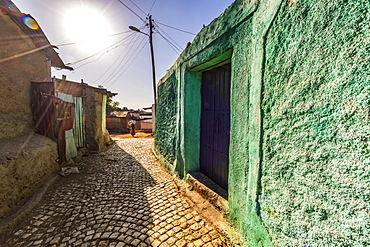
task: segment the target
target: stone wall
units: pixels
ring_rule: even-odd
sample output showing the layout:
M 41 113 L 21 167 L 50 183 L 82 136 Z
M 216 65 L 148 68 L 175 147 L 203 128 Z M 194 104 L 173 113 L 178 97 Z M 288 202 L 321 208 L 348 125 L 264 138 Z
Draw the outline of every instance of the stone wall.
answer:
M 37 187 L 39 187 L 41 182 L 47 178 L 50 174 L 59 169 L 59 165 L 56 161 L 58 157 L 57 150 L 57 144 L 51 140 L 42 136 L 31 132 L 17 137 L 0 140 L 0 218 L 8 213 L 21 201 L 28 198 Z
M 229 58 L 232 68 L 228 214 L 230 222 L 242 232 L 246 246 L 366 246 L 370 240 L 369 226 L 370 147 L 370 61 L 370 3 L 366 1 L 347 0 L 330 2 L 322 0 L 291 1 L 273 0 L 255 1 L 237 0 L 217 19 L 202 30 L 180 56 L 168 73 L 158 84 L 159 104 L 156 117 L 155 148 L 163 164 L 180 177 L 199 169 L 200 108 L 201 96 L 201 72 Z

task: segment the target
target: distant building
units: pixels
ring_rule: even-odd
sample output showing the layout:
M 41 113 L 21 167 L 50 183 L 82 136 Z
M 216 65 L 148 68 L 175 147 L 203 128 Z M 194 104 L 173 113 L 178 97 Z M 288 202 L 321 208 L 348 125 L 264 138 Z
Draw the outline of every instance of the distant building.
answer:
M 146 112 L 135 110 L 124 110 L 120 111 L 112 111 L 107 113 L 107 128 L 110 133 L 114 133 L 118 134 L 123 133 L 129 133 L 130 131 L 129 123 L 131 120 L 135 120 L 135 128 L 137 131 L 148 132 L 152 132 L 152 114 Z

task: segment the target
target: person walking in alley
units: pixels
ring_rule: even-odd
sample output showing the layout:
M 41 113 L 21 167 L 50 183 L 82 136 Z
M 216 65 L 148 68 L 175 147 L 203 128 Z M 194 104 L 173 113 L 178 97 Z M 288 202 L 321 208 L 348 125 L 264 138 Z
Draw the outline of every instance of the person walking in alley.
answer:
M 130 129 L 130 133 L 132 136 L 133 138 L 135 135 L 135 122 L 137 121 L 131 120 L 129 123 Z

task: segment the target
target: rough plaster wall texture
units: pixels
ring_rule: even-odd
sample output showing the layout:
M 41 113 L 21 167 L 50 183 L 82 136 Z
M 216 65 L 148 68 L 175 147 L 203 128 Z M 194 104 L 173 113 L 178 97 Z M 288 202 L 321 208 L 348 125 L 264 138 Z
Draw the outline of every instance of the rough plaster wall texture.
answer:
M 178 98 L 177 91 L 178 81 L 176 77 L 176 73 L 172 70 L 171 70 L 168 77 L 164 78 L 162 82 L 158 86 L 158 104 L 156 113 L 155 136 L 155 149 L 166 159 L 167 163 L 171 164 L 175 163 L 176 142 L 177 114 L 178 110 L 177 106 L 178 104 Z
M 370 2 L 366 0 L 354 1 L 314 1 L 298 1 L 294 4 L 283 5 L 267 37 L 266 46 L 266 60 L 264 77 L 263 120 L 263 148 L 262 185 L 260 201 L 262 220 L 275 246 L 302 246 L 306 244 L 312 246 L 368 246 L 370 239 L 370 189 L 370 25 Z
M 85 104 L 86 109 L 85 111 L 86 131 L 85 136 L 86 134 L 86 143 L 88 150 L 93 151 L 99 151 L 99 142 L 96 140 L 99 138 L 99 134 L 101 131 L 101 123 L 99 126 L 99 120 L 98 122 L 97 118 L 102 115 L 98 112 L 97 106 L 98 108 L 101 103 L 95 94 L 95 90 L 94 90 L 90 88 L 86 88 L 86 106 Z
M 89 141 L 89 149 L 93 151 L 103 151 L 106 147 L 106 145 L 110 140 L 109 134 L 104 125 L 103 127 L 103 114 L 102 116 L 103 108 L 103 94 L 100 93 L 93 89 L 90 89 L 91 103 L 90 107 L 91 111 L 87 118 L 87 122 L 89 127 L 86 131 L 86 135 L 90 137 L 86 139 L 90 140 Z
M 32 118 L 30 106 L 30 81 L 43 81 L 47 76 L 47 68 L 45 56 L 43 51 L 37 51 L 37 52 L 0 63 L 0 98 L 1 102 L 0 107 L 0 139 L 20 135 L 29 131 L 32 126 Z M 0 33 L 1 37 L 0 42 L 0 60 L 6 58 L 34 49 L 35 47 L 30 39 L 24 36 L 24 34 L 9 17 L 0 13 Z
M 229 188 L 228 192 L 229 196 L 229 203 L 228 207 L 230 220 L 238 229 L 242 228 L 246 220 L 246 215 L 244 211 L 246 208 L 245 191 L 248 175 L 248 144 L 247 140 L 248 134 L 248 116 L 249 94 L 249 72 L 247 68 L 251 65 L 248 56 L 237 56 L 236 54 L 248 54 L 249 47 L 250 42 L 246 42 L 234 46 L 234 54 L 232 61 L 232 74 L 231 97 L 231 109 L 230 142 L 229 173 Z
M 30 133 L 28 134 L 8 139 L 0 140 L 0 218 L 1 218 L 23 199 L 31 195 L 32 191 L 39 186 L 43 179 L 59 168 L 58 162 L 54 161 L 58 158 L 57 149 L 57 144 L 50 139 L 34 133 Z

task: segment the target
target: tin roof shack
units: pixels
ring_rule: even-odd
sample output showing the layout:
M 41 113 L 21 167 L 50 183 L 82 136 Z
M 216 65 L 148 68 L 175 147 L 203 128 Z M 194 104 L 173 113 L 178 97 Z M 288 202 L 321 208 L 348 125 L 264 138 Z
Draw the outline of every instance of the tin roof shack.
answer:
M 246 246 L 368 246 L 370 241 L 370 189 L 370 68 L 369 15 L 370 1 L 282 0 L 237 0 L 200 32 L 183 52 L 165 77 L 158 84 L 158 108 L 156 112 L 155 137 L 155 150 L 164 166 L 183 177 L 195 171 L 200 171 L 222 188 L 228 192 L 228 218 L 241 231 Z
M 29 196 L 44 178 L 59 167 L 55 161 L 57 157 L 57 144 L 50 139 L 34 133 L 35 125 L 30 104 L 31 98 L 31 81 L 46 81 L 50 79 L 51 70 L 50 65 L 62 68 L 70 68 L 65 66 L 47 39 L 36 21 L 29 15 L 24 14 L 10 1 L 0 0 L 0 52 L 0 173 L 0 218 L 8 212 L 21 200 Z
M 84 114 L 83 121 L 83 132 L 82 134 L 85 141 L 85 147 L 90 151 L 95 151 L 99 152 L 105 150 L 106 147 L 111 141 L 108 130 L 106 128 L 106 106 L 107 96 L 112 96 L 117 95 L 106 90 L 107 89 L 92 87 L 85 83 L 81 82 L 82 83 L 71 81 L 66 80 L 66 75 L 61 79 L 56 79 L 56 90 L 63 93 L 72 95 L 74 97 L 82 99 L 82 105 Z

